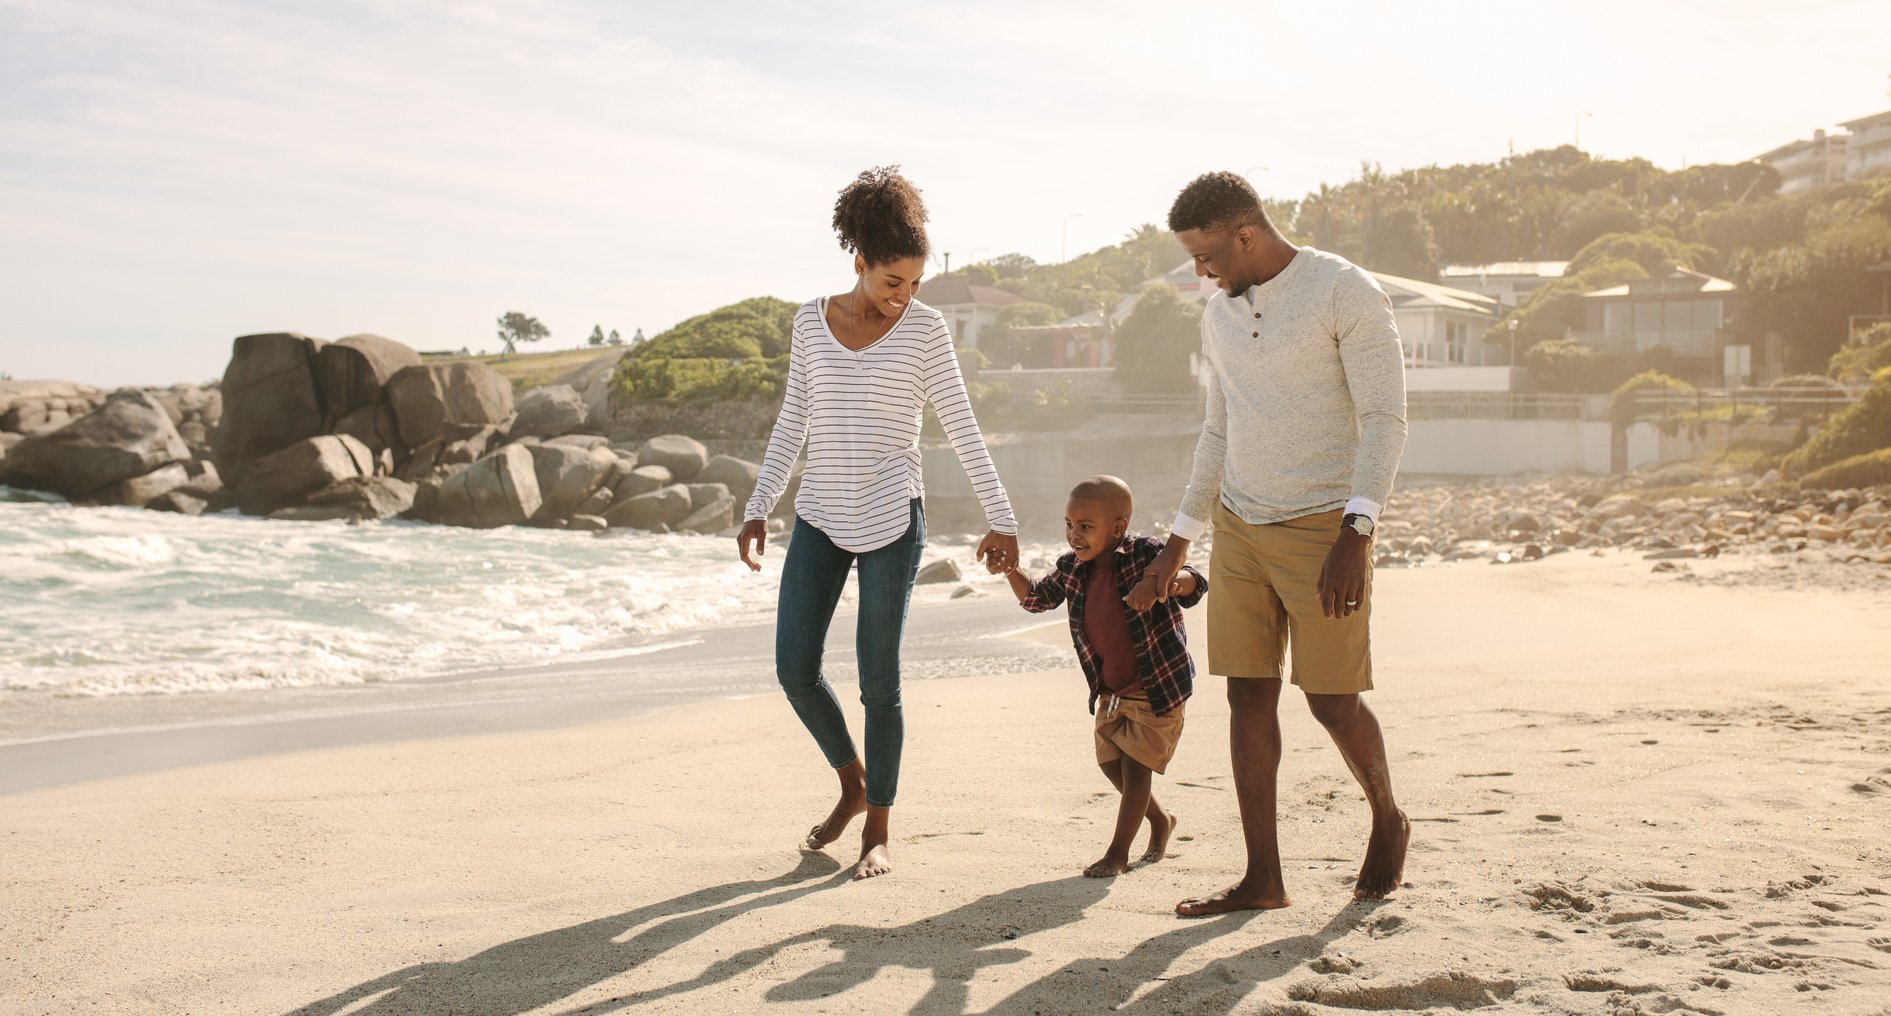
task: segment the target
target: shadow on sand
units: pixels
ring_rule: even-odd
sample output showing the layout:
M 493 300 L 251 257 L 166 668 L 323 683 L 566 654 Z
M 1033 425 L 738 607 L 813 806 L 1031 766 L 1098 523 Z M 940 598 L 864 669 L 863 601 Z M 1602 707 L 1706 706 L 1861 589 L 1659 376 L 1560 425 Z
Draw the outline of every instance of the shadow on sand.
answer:
M 470 1010 L 495 1016 L 512 1016 L 545 1007 L 630 970 L 743 914 L 787 902 L 845 882 L 845 870 L 825 855 L 808 854 L 797 868 L 780 877 L 713 887 L 616 915 L 508 942 L 456 962 L 421 964 L 391 973 L 293 1011 L 289 1016 L 321 1016 Z M 1108 893 L 1109 881 L 1074 876 L 990 894 L 957 908 L 895 927 L 832 924 L 718 959 L 693 978 L 622 997 L 564 1010 L 562 1015 L 616 1013 L 688 995 L 746 975 L 787 951 L 811 945 L 841 952 L 840 957 L 766 990 L 770 1002 L 802 1001 L 840 995 L 896 968 L 928 972 L 932 984 L 908 1011 L 916 1016 L 966 1013 L 971 981 L 987 968 L 1024 961 L 1033 954 L 1015 941 L 1073 923 Z M 1261 916 L 1253 911 L 1186 923 L 1137 945 L 1126 954 L 1079 958 L 1020 988 L 985 1012 L 998 1016 L 1067 1011 L 1078 989 L 1086 1007 L 1137 1013 L 1228 1013 L 1260 983 L 1279 978 L 1321 954 L 1327 945 L 1358 927 L 1377 905 L 1352 903 L 1315 933 L 1274 939 L 1171 978 L 1168 970 L 1184 953 L 1241 929 Z

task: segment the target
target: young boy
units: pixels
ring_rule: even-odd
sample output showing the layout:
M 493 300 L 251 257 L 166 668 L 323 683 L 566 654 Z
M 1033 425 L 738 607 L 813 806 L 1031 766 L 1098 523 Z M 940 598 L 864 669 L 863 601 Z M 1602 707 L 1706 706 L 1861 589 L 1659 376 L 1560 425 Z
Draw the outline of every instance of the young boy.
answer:
M 1122 796 L 1114 835 L 1104 856 L 1084 870 L 1087 877 L 1110 877 L 1127 872 L 1129 852 L 1142 821 L 1150 826 L 1149 846 L 1140 859 L 1148 864 L 1162 859 L 1177 821 L 1153 797 L 1151 772 L 1163 773 L 1175 750 L 1183 726 L 1184 702 L 1192 692 L 1193 664 L 1186 647 L 1182 608 L 1197 604 L 1207 590 L 1207 580 L 1191 567 L 1183 567 L 1170 587 L 1169 597 L 1142 614 L 1128 608 L 1123 599 L 1162 549 L 1161 540 L 1126 535 L 1133 506 L 1132 491 L 1121 478 L 1099 475 L 1080 482 L 1071 492 L 1066 511 L 1066 539 L 1072 550 L 1059 558 L 1055 571 L 1035 583 L 1014 567 L 1006 571 L 1009 583 L 1024 609 L 1038 614 L 1067 602 L 1070 631 L 1089 687 L 1098 764 Z

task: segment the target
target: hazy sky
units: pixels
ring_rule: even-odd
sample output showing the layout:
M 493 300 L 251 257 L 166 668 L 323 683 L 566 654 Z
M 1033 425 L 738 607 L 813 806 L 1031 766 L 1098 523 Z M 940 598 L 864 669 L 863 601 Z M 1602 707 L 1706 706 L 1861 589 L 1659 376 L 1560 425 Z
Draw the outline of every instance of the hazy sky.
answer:
M 236 334 L 288 329 L 328 338 L 369 330 L 424 349 L 496 347 L 492 319 L 514 308 L 540 317 L 554 333 L 542 348 L 578 345 L 593 325 L 652 334 L 682 318 L 754 294 L 800 299 L 848 287 L 851 268 L 827 228 L 834 193 L 863 167 L 899 162 L 927 194 L 935 248 L 959 263 L 1015 250 L 1048 262 L 1091 249 L 1162 217 L 1177 188 L 1207 168 L 1249 172 L 1264 193 L 1287 197 L 1354 176 L 1362 159 L 1393 168 L 1477 160 L 1572 141 L 1580 113 L 1582 147 L 1609 156 L 1643 155 L 1664 166 L 1745 159 L 1813 130 L 1891 107 L 1891 2 L 1660 2 L 1555 4 L 1356 4 L 950 3 L 660 4 L 575 2 L 0 0 L 0 371 L 117 386 L 216 378 Z

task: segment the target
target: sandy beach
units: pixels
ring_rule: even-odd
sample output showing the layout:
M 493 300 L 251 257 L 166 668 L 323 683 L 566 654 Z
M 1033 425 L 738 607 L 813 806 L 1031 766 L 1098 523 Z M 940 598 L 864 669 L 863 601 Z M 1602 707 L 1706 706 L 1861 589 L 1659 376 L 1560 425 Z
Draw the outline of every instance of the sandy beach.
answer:
M 1192 922 L 1172 916 L 1177 899 L 1231 882 L 1240 867 L 1221 678 L 1200 681 L 1179 754 L 1156 792 L 1182 820 L 1170 858 L 1111 881 L 1078 876 L 1105 841 L 1115 805 L 1092 761 L 1080 677 L 1072 664 L 1026 674 L 909 681 L 908 740 L 890 876 L 855 885 L 843 876 L 850 853 L 801 854 L 794 843 L 829 804 L 830 779 L 784 701 L 767 692 L 589 716 L 573 708 L 526 729 L 357 738 L 0 795 L 6 866 L 0 940 L 0 1013 L 744 1013 L 1239 1013 L 1305 1016 L 1373 1010 L 1581 1013 L 1884 1013 L 1891 1002 L 1891 582 L 1841 590 L 1730 574 L 1755 562 L 1700 562 L 1693 573 L 1660 576 L 1636 555 L 1570 555 L 1521 566 L 1384 570 L 1377 579 L 1378 692 L 1400 795 L 1416 829 L 1404 887 L 1385 903 L 1349 902 L 1367 822 L 1363 800 L 1296 692 L 1283 699 L 1282 838 L 1293 908 Z M 1061 619 L 1012 639 L 1067 649 Z

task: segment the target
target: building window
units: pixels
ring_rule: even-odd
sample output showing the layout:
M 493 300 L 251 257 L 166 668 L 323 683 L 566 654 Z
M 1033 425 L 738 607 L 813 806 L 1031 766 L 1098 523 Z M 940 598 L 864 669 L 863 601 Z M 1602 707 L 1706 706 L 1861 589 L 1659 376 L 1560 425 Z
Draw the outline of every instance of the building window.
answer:
M 1448 361 L 1453 364 L 1464 364 L 1466 355 L 1465 341 L 1468 331 L 1468 326 L 1460 323 L 1447 323 L 1447 345 Z

